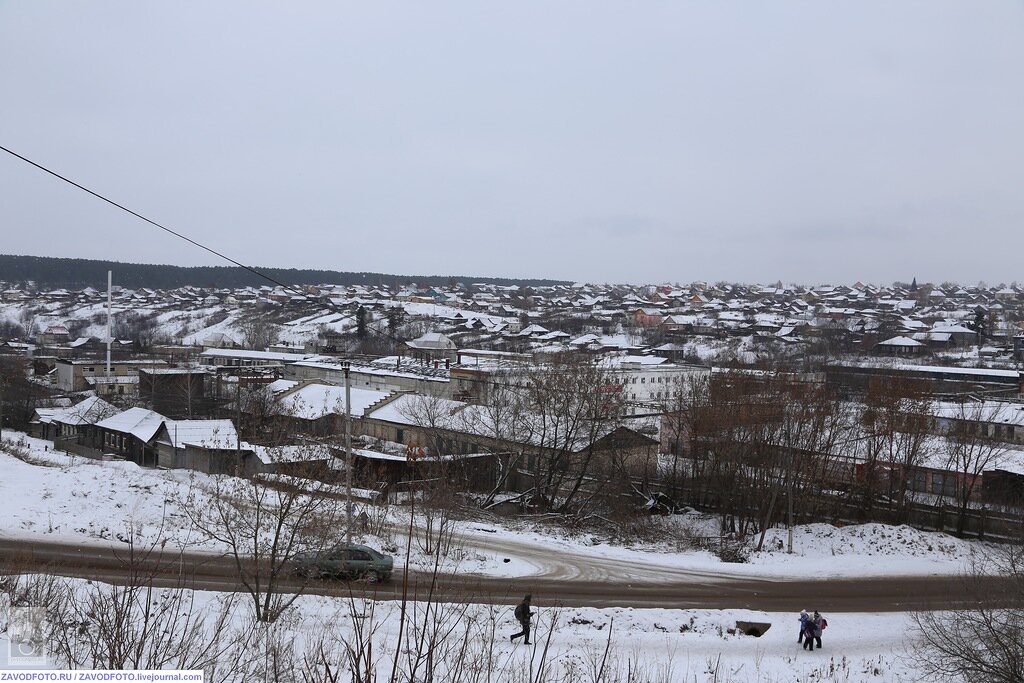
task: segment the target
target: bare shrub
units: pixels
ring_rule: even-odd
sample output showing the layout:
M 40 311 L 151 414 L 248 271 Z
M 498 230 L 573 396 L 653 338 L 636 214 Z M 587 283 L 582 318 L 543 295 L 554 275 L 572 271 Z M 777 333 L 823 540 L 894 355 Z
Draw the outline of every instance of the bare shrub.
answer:
M 364 520 L 363 532 L 379 538 L 385 542 L 393 542 L 393 532 L 389 521 L 390 505 L 386 497 L 381 496 L 375 503 L 363 505 L 356 514 L 356 518 Z
M 413 507 L 414 518 L 416 522 L 415 537 L 420 550 L 427 555 L 447 556 L 451 552 L 453 539 L 457 526 L 455 511 L 458 501 L 454 490 L 447 479 L 443 476 L 426 483 L 422 491 L 422 498 L 419 504 Z
M 745 563 L 749 562 L 751 551 L 749 543 L 745 540 L 723 537 L 718 544 L 716 554 L 723 562 L 734 563 Z
M 166 574 L 168 560 L 163 554 L 163 542 L 139 548 L 130 532 L 125 553 L 121 555 L 122 583 L 115 585 L 66 579 L 38 578 L 35 583 L 34 604 L 46 607 L 49 622 L 48 637 L 52 654 L 58 665 L 67 668 L 110 669 L 203 669 L 215 680 L 230 680 L 238 671 L 237 663 L 247 651 L 250 635 L 247 629 L 234 627 L 230 619 L 236 602 L 234 594 L 222 594 L 205 607 L 198 603 L 195 592 L 184 588 L 184 576 L 166 588 L 155 587 L 156 577 Z
M 33 456 L 29 445 L 24 437 L 19 437 L 15 439 L 6 439 L 0 440 L 0 446 L 5 453 L 30 465 L 44 467 L 60 467 L 56 464 Z

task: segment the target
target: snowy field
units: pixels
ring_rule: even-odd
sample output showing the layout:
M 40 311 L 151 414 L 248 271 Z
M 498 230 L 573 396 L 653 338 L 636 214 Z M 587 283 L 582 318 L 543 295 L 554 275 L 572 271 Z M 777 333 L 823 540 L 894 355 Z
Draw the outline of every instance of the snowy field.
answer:
M 914 643 L 905 636 L 913 626 L 907 614 L 829 614 L 821 650 L 805 651 L 797 642 L 796 614 L 730 610 L 701 610 L 557 608 L 538 601 L 531 645 L 509 643 L 507 636 L 519 630 L 509 605 L 443 605 L 409 604 L 406 613 L 406 628 L 400 642 L 398 626 L 402 618 L 399 604 L 304 595 L 275 627 L 280 638 L 294 641 L 298 653 L 313 646 L 314 639 L 322 639 L 342 672 L 347 665 L 345 650 L 357 641 L 357 627 L 372 640 L 378 680 L 389 680 L 397 643 L 401 642 L 402 668 L 408 667 L 409 653 L 416 650 L 419 638 L 432 638 L 428 622 L 444 633 L 443 642 L 434 646 L 439 658 L 451 663 L 455 651 L 465 660 L 486 657 L 494 671 L 493 681 L 525 681 L 524 670 L 536 674 L 528 680 L 589 681 L 606 654 L 606 681 L 625 681 L 630 671 L 642 681 L 718 683 L 781 683 L 785 681 L 854 681 L 907 682 L 916 680 L 912 654 Z M 760 639 L 735 632 L 736 620 L 768 622 L 773 625 Z M 195 594 L 198 612 L 208 607 L 210 615 L 226 596 L 212 593 Z M 242 601 L 235 603 L 235 627 L 244 628 L 249 608 Z M 6 636 L 0 633 L 0 668 L 9 666 Z M 443 664 L 437 680 L 445 680 Z
M 472 605 L 455 620 L 460 628 L 489 628 L 502 665 L 535 666 L 542 660 L 554 671 L 585 670 L 605 649 L 611 631 L 610 657 L 616 667 L 645 666 L 655 681 L 913 681 L 913 662 L 905 656 L 910 618 L 907 614 L 830 614 L 822 651 L 805 652 L 796 644 L 796 614 L 752 612 L 747 610 L 692 610 L 559 608 L 537 601 L 539 623 L 534 648 L 508 645 L 506 634 L 516 631 L 509 606 Z M 487 576 L 656 580 L 676 572 L 699 571 L 731 576 L 750 575 L 789 577 L 807 570 L 823 576 L 956 574 L 981 546 L 945 535 L 874 524 L 838 528 L 820 523 L 795 529 L 795 555 L 785 554 L 786 530 L 770 530 L 765 551 L 753 555 L 749 564 L 726 564 L 708 552 L 689 549 L 684 536 L 705 534 L 714 520 L 690 514 L 656 522 L 672 525 L 680 540 L 620 546 L 593 535 L 577 535 L 519 520 L 458 523 L 459 541 L 446 569 Z M 179 503 L 191 492 L 201 498 L 210 487 L 209 477 L 184 471 L 150 471 L 125 462 L 98 462 L 54 452 L 52 443 L 6 432 L 0 463 L 0 535 L 92 544 L 121 544 L 129 530 L 144 542 L 166 537 L 172 545 L 195 550 L 223 550 L 200 542 Z M 352 636 L 352 604 L 343 599 L 304 595 L 293 611 L 291 628 L 300 635 L 319 624 L 333 623 L 340 640 Z M 400 530 L 408 524 L 407 509 L 393 506 L 379 534 L 362 539 L 403 561 L 409 540 Z M 393 652 L 398 638 L 396 603 L 373 604 L 380 653 Z M 769 622 L 774 625 L 761 639 L 729 633 L 738 619 Z M 411 564 L 426 568 L 434 561 L 412 542 Z M 7 645 L 0 638 L 0 667 Z M 199 602 L 218 598 L 206 593 Z

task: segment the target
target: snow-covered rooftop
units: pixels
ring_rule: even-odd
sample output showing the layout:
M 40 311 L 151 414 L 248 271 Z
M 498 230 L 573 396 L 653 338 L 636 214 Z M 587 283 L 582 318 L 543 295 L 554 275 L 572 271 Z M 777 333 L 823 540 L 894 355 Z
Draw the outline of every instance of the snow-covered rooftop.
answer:
M 176 448 L 181 448 L 187 445 L 201 446 L 207 448 L 234 448 L 238 446 L 238 438 L 234 425 L 231 420 L 169 420 L 165 422 L 168 443 Z
M 278 411 L 283 415 L 308 420 L 316 420 L 331 414 L 345 414 L 345 388 L 326 384 L 307 384 L 296 388 L 281 396 L 278 403 Z M 355 417 L 362 417 L 366 408 L 387 397 L 390 393 L 363 389 L 351 388 L 351 414 Z
M 167 418 L 158 413 L 141 408 L 135 407 L 101 421 L 96 426 L 107 430 L 130 434 L 145 442 L 150 441 Z

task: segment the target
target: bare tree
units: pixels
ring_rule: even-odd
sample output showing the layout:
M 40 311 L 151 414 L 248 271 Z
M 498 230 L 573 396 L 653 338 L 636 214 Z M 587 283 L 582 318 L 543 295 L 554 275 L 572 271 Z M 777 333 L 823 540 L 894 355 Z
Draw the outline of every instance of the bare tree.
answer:
M 250 317 L 238 320 L 233 324 L 242 336 L 242 343 L 246 348 L 260 350 L 264 350 L 278 341 L 281 328 L 266 318 L 253 313 Z
M 521 422 L 518 442 L 529 446 L 529 468 L 537 501 L 561 513 L 573 511 L 584 484 L 593 473 L 593 467 L 606 453 L 601 452 L 598 442 L 624 424 L 624 392 L 615 390 L 618 383 L 608 371 L 583 354 L 559 354 L 544 365 L 530 369 L 525 376 L 524 399 L 530 410 Z
M 0 339 L 8 340 L 9 339 L 22 339 L 26 337 L 26 332 L 23 326 L 13 320 L 5 318 L 6 319 L 0 320 Z
M 960 681 L 972 683 L 1018 683 L 1024 679 L 1024 554 L 1020 545 L 1007 545 L 993 551 L 992 555 L 982 560 L 975 560 L 963 578 L 962 593 L 966 607 L 949 611 L 916 612 L 913 617 L 918 629 L 915 661 L 925 680 Z M 1004 576 L 999 590 L 993 591 L 993 575 Z
M 866 519 L 871 519 L 873 501 L 884 492 L 895 505 L 895 520 L 898 524 L 906 519 L 908 479 L 927 457 L 927 444 L 932 425 L 930 402 L 923 387 L 916 382 L 884 381 L 874 381 L 869 384 L 859 422 L 864 457 L 860 473 L 850 491 L 861 498 L 861 510 Z
M 495 463 L 498 471 L 492 486 L 480 506 L 485 508 L 492 504 L 499 493 L 505 490 L 510 478 L 522 462 L 523 446 L 517 439 L 524 430 L 524 421 L 528 412 L 523 395 L 517 384 L 523 373 L 521 368 L 510 368 L 493 374 L 493 380 L 487 388 L 486 400 L 483 405 L 467 414 L 463 421 L 468 429 L 487 437 L 490 449 L 496 454 Z
M 694 426 L 698 421 L 699 412 L 707 409 L 710 389 L 710 373 L 678 376 L 671 382 L 659 407 L 663 415 L 661 436 L 663 450 L 671 459 L 668 469 L 664 474 L 670 487 L 677 492 L 687 485 L 688 475 L 692 468 Z
M 126 339 L 131 340 L 136 351 L 141 352 L 149 351 L 153 344 L 163 340 L 160 333 L 157 313 L 143 314 L 132 311 L 119 314 L 115 317 L 112 334 L 115 339 Z
M 267 384 L 259 382 L 239 382 L 235 386 L 233 411 L 240 437 L 252 443 L 271 444 L 280 443 L 285 436 L 285 430 L 279 415 L 279 407 L 272 392 Z
M 158 369 L 140 372 L 139 400 L 156 412 L 173 419 L 190 419 L 210 416 L 213 401 L 206 393 L 206 373 L 198 364 L 187 360 L 181 367 L 168 369 Z
M 323 550 L 335 540 L 344 518 L 342 507 L 338 499 L 332 495 L 328 485 L 312 478 L 276 480 L 272 487 L 268 482 L 218 475 L 212 478 L 212 486 L 205 498 L 192 491 L 182 505 L 194 525 L 207 539 L 223 546 L 234 561 L 239 579 L 251 600 L 256 619 L 262 622 L 273 622 L 296 600 L 305 585 L 293 583 L 292 560 L 298 552 Z M 306 450 L 322 448 L 308 445 Z
M 414 395 L 402 406 L 401 411 L 417 428 L 419 442 L 407 443 L 406 458 L 413 474 L 410 491 L 416 500 L 412 508 L 415 524 L 411 526 L 410 542 L 415 539 L 424 554 L 442 556 L 448 554 L 457 524 L 455 509 L 458 505 L 458 490 L 469 486 L 465 470 L 467 464 L 459 459 L 462 443 L 473 434 L 463 413 L 469 406 L 434 395 Z
M 725 469 L 730 449 L 731 419 L 738 414 L 728 406 L 739 401 L 740 394 L 729 381 L 722 382 L 723 375 L 709 375 L 678 382 L 673 386 L 668 400 L 661 405 L 666 414 L 662 422 L 662 441 L 665 449 L 672 459 L 668 475 L 676 495 L 689 494 L 688 502 L 701 506 L 718 506 L 716 480 Z
M 27 375 L 27 359 L 15 356 L 0 356 L 0 427 L 8 426 L 24 431 L 28 431 L 34 412 L 52 392 L 34 381 Z
M 1006 453 L 1006 447 L 987 432 L 985 403 L 965 403 L 958 406 L 944 437 L 944 444 L 947 470 L 955 475 L 954 499 L 958 509 L 957 534 L 962 536 L 965 530 L 970 506 L 984 471 L 995 467 L 1001 463 Z
M 706 385 L 692 387 L 686 403 L 672 419 L 679 423 L 669 429 L 668 435 L 679 443 L 675 446 L 685 454 L 693 489 L 692 500 L 695 504 L 720 510 L 723 518 L 723 530 L 745 535 L 758 516 L 751 513 L 757 509 L 755 503 L 767 499 L 764 491 L 753 492 L 757 472 L 749 466 L 753 455 L 766 440 L 765 428 L 778 420 L 779 405 L 763 394 L 764 390 L 756 376 L 729 372 L 714 374 Z
M 541 365 L 500 375 L 497 381 L 489 383 L 485 405 L 471 405 L 429 396 L 414 397 L 405 404 L 406 417 L 415 425 L 429 454 L 438 457 L 464 453 L 468 442 L 474 450 L 491 450 L 499 470 L 484 504 L 491 502 L 516 469 L 524 471 L 529 480 L 529 492 L 534 502 L 556 513 L 578 513 L 596 499 L 594 493 L 612 481 L 624 482 L 623 477 L 653 463 L 636 460 L 636 444 L 615 434 L 624 424 L 624 401 L 621 387 L 607 370 L 583 354 L 562 354 Z
M 831 399 L 824 386 L 786 378 L 774 380 L 768 394 L 783 407 L 778 414 L 778 421 L 769 426 L 764 459 L 758 459 L 758 467 L 768 475 L 770 495 L 763 515 L 758 550 L 762 548 L 767 527 L 776 521 L 776 504 L 785 486 L 790 497 L 800 490 L 802 499 L 819 496 L 821 487 L 831 474 L 833 457 L 838 443 L 848 436 L 851 416 L 844 405 Z
M 669 429 L 668 436 L 677 438 L 687 454 L 696 503 L 717 509 L 723 514 L 723 531 L 744 536 L 756 530 L 762 531 L 780 519 L 779 501 L 784 495 L 801 500 L 800 511 L 806 516 L 814 515 L 826 482 L 833 476 L 835 447 L 847 431 L 849 416 L 843 407 L 830 399 L 823 387 L 774 372 L 736 372 L 715 373 L 706 387 L 695 387 L 678 415 L 680 424 Z

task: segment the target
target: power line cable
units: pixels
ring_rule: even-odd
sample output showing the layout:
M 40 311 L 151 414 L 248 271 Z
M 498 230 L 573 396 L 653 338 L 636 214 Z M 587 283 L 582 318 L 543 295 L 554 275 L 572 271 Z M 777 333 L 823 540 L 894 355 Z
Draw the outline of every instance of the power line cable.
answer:
M 291 285 L 286 284 L 255 268 L 244 264 L 220 252 L 139 213 L 61 174 L 0 144 L 0 150 L 86 193 L 123 211 L 173 236 L 185 241 L 286 290 L 302 296 L 302 291 Z M 356 315 L 346 311 L 328 299 L 324 302 L 328 308 L 340 314 L 345 318 L 354 319 Z M 400 343 L 398 338 L 378 330 L 374 330 L 378 335 L 387 337 L 393 341 Z
M 220 252 L 157 222 L 55 171 L 4 146 L 0 145 L 1 150 L 22 161 L 44 172 L 121 210 L 174 236 L 184 240 L 230 263 L 279 286 L 297 293 L 302 293 L 293 287 L 285 284 L 262 272 L 255 268 L 246 265 Z
M 147 223 L 173 236 L 185 241 L 282 288 L 300 295 L 305 293 L 291 285 L 288 285 L 253 267 L 244 264 L 220 252 L 139 213 L 110 198 L 79 183 L 55 171 L 0 144 L 0 150 L 64 182 Z M 346 311 L 328 298 L 324 303 L 327 308 L 348 319 L 354 319 L 357 314 Z M 402 344 L 402 340 L 388 332 L 373 326 L 372 321 L 366 327 L 378 335 Z
M 286 290 L 299 295 L 305 295 L 302 291 L 291 285 L 286 284 L 255 268 L 244 264 L 219 251 L 147 217 L 100 193 L 89 188 L 46 166 L 12 150 L 0 144 L 0 150 L 80 190 L 129 214 L 171 235 L 185 241 Z M 357 314 L 346 311 L 328 298 L 323 302 L 327 308 L 343 316 L 342 320 L 356 318 Z M 404 342 L 391 333 L 371 324 L 367 324 L 367 329 L 396 343 Z

